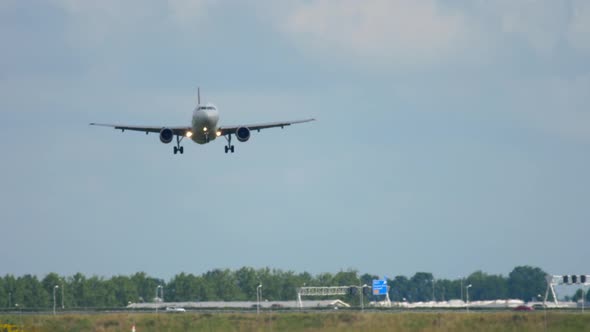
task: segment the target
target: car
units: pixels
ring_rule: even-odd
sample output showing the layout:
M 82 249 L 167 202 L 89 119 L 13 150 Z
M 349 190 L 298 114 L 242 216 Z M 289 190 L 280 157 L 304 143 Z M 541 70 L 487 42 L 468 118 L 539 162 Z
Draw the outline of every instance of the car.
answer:
M 180 307 L 167 307 L 166 310 L 168 312 L 186 312 L 186 310 L 184 308 Z
M 517 311 L 532 311 L 535 309 L 532 307 L 524 305 L 521 305 L 516 307 L 512 310 Z

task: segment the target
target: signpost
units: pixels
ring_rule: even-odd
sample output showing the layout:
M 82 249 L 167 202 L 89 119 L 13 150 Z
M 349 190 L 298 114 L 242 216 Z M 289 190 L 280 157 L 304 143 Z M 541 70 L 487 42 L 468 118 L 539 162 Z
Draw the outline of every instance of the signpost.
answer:
M 386 280 L 373 280 L 372 287 L 373 295 L 387 295 L 388 291 L 387 282 Z
M 391 302 L 389 298 L 389 293 L 388 291 L 389 289 L 386 278 L 381 279 L 383 280 L 373 280 L 372 285 L 372 293 L 374 296 L 381 295 L 385 295 L 385 301 L 379 303 L 385 303 L 383 304 L 387 307 L 391 307 Z

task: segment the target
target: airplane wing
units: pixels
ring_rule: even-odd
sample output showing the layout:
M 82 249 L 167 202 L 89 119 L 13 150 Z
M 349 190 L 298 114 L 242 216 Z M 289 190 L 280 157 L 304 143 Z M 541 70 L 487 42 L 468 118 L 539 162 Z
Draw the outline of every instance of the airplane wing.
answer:
M 283 127 L 292 125 L 293 124 L 305 123 L 306 122 L 315 121 L 314 117 L 309 119 L 299 120 L 294 121 L 282 122 L 275 122 L 255 124 L 248 125 L 230 126 L 221 126 L 218 130 L 222 136 L 229 134 L 234 134 L 238 128 L 245 127 L 251 130 L 259 131 L 262 129 L 272 128 L 279 127 L 283 128 Z
M 172 130 L 175 135 L 181 136 L 185 136 L 188 131 L 191 131 L 191 128 L 186 126 L 178 127 L 170 127 L 158 126 L 160 127 L 152 126 L 133 126 L 112 124 L 90 123 L 90 125 L 97 126 L 110 127 L 119 130 L 123 132 L 126 130 L 135 131 L 145 132 L 146 134 L 151 132 L 154 133 L 159 133 L 163 128 L 167 128 Z

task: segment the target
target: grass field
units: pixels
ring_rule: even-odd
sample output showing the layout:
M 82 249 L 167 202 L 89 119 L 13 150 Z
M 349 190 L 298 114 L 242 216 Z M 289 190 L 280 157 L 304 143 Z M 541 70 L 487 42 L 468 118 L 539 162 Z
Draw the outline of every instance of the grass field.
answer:
M 49 331 L 53 332 L 66 331 L 131 331 L 134 324 L 137 332 L 176 331 L 478 331 L 545 331 L 545 317 L 542 311 L 524 313 L 504 312 L 444 312 L 440 313 L 408 312 L 386 312 L 366 313 L 344 312 L 296 313 L 262 313 L 258 316 L 254 313 L 185 313 L 175 314 L 135 313 L 51 315 L 0 315 L 0 331 L 10 331 L 10 325 L 14 326 L 11 331 Z M 546 331 L 590 331 L 590 313 L 585 314 L 570 312 L 547 312 Z

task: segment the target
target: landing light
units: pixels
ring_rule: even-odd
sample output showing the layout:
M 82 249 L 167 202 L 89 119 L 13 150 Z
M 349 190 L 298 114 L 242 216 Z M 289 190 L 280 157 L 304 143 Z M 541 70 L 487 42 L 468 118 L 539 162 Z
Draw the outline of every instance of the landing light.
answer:
M 203 127 L 203 131 L 206 132 L 207 132 L 208 128 L 207 127 Z
M 221 131 L 217 131 L 216 134 L 217 137 L 221 136 L 222 132 L 221 134 Z
M 193 134 L 191 131 L 187 131 L 186 133 L 186 137 L 189 138 L 191 138 Z

